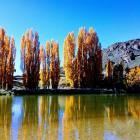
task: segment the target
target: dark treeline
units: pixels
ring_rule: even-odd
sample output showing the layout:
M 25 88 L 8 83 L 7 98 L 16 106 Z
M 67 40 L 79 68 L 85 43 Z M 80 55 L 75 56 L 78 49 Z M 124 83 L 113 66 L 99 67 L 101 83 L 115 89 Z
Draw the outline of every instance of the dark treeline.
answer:
M 68 34 L 64 41 L 64 62 L 63 66 L 67 84 L 72 88 L 109 88 L 117 90 L 120 89 L 129 89 L 135 87 L 139 87 L 140 68 L 138 67 L 131 69 L 124 69 L 124 66 L 122 62 L 116 65 L 111 61 L 109 59 L 106 65 L 106 71 L 103 75 L 102 62 L 102 51 L 100 42 L 96 32 L 91 27 L 88 31 L 84 28 L 80 28 L 78 35 L 76 40 L 73 32 L 68 33 Z M 39 88 L 39 87 L 44 88 L 52 88 L 57 89 L 59 84 L 60 76 L 60 68 L 59 47 L 58 43 L 54 41 L 47 41 L 45 47 L 40 45 L 39 36 L 37 32 L 34 33 L 32 30 L 28 30 L 25 35 L 22 36 L 21 43 L 21 69 L 23 73 L 23 84 L 25 88 L 31 90 L 35 90 Z M 0 27 L 0 88 L 5 89 L 13 89 L 13 80 L 14 76 L 13 75 L 15 70 L 14 65 L 15 67 L 15 58 L 16 52 L 14 38 L 8 37 L 6 34 L 4 29 Z

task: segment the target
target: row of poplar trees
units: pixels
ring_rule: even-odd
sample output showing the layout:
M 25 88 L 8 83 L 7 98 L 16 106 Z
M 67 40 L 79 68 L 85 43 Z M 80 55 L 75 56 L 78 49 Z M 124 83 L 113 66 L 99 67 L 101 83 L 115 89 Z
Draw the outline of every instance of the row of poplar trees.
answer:
M 15 46 L 15 42 L 13 37 L 10 37 L 6 34 L 4 29 L 2 28 L 0 28 L 0 88 L 5 89 L 11 89 L 13 86 L 13 77 L 14 71 L 15 57 L 16 51 Z
M 47 41 L 45 49 L 43 46 L 40 47 L 39 37 L 37 31 L 35 34 L 31 31 L 33 30 L 28 30 L 25 35 L 23 35 L 21 43 L 21 68 L 23 72 L 23 83 L 26 89 L 38 89 L 39 81 L 41 81 L 40 83 L 42 88 L 49 88 L 50 86 L 53 88 L 57 88 L 58 86 L 59 81 L 60 77 L 60 70 L 59 51 L 59 47 L 58 43 L 54 41 L 48 42 Z
M 38 85 L 41 84 L 42 88 L 49 88 L 50 86 L 53 88 L 57 88 L 58 86 L 59 81 L 60 77 L 60 70 L 59 51 L 59 47 L 58 43 L 54 41 L 48 42 L 46 44 L 46 49 L 42 46 L 40 47 L 39 37 L 37 32 L 33 33 L 33 31 L 32 30 L 28 30 L 25 35 L 22 36 L 21 45 L 21 69 L 23 73 L 23 85 L 24 85 L 26 89 L 38 89 Z M 14 71 L 16 51 L 14 38 L 7 35 L 6 34 L 4 29 L 0 27 L 0 88 L 3 89 L 12 89 L 13 87 L 14 75 Z
M 98 37 L 95 31 L 91 27 L 88 32 L 85 28 L 80 28 L 77 39 L 77 48 L 76 46 L 74 32 L 69 33 L 64 41 L 64 70 L 67 82 L 70 84 L 70 87 L 78 88 L 85 88 L 90 87 L 88 88 L 96 87 L 102 78 L 102 55 L 101 46 L 99 42 Z M 23 84 L 26 89 L 38 89 L 38 85 L 40 84 L 42 88 L 49 88 L 50 86 L 53 88 L 57 88 L 59 83 L 60 77 L 60 68 L 59 51 L 59 47 L 58 43 L 54 41 L 46 42 L 46 46 L 40 46 L 39 37 L 37 32 L 33 33 L 33 30 L 28 30 L 25 35 L 22 36 L 21 43 L 21 69 L 23 73 Z M 4 89 L 12 89 L 13 85 L 13 79 L 15 60 L 15 54 L 16 52 L 14 38 L 11 38 L 6 35 L 4 29 L 1 28 L 0 31 L 0 87 Z
M 77 39 L 77 48 L 76 46 L 74 33 L 72 32 L 68 34 L 64 42 L 64 69 L 67 82 L 71 87 L 78 88 L 90 88 L 97 87 L 102 78 L 102 56 L 101 45 L 99 42 L 98 36 L 97 35 L 95 31 L 91 27 L 88 32 L 85 28 L 81 28 L 79 31 Z

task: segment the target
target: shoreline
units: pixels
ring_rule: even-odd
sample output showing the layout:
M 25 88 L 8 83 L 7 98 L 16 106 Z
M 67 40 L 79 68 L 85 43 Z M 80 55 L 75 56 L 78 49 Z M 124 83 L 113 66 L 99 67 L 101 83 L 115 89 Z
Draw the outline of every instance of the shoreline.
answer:
M 110 89 L 46 89 L 30 90 L 21 89 L 17 90 L 0 90 L 0 96 L 8 95 L 11 96 L 21 96 L 30 95 L 28 96 L 33 95 L 61 95 L 59 96 L 64 95 L 69 95 L 67 96 L 74 95 L 132 95 L 130 94 L 135 95 L 140 95 L 139 92 L 135 91 L 127 92 L 123 90 L 122 90 L 119 92 L 115 92 L 114 90 Z

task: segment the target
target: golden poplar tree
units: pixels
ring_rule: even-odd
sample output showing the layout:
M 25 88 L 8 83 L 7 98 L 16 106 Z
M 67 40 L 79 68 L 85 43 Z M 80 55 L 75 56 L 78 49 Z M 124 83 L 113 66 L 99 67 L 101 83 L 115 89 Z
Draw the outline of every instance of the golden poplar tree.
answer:
M 60 67 L 59 52 L 58 43 L 57 43 L 54 41 L 51 42 L 51 43 L 47 41 L 46 44 L 46 51 L 42 46 L 40 49 L 40 77 L 41 83 L 43 88 L 49 88 L 51 83 L 52 88 L 58 88 L 58 86 L 60 78 Z
M 4 89 L 12 89 L 13 85 L 13 77 L 14 79 L 13 74 L 14 74 L 15 56 L 16 51 L 15 47 L 15 43 L 14 38 L 11 38 L 7 36 L 4 29 L 2 28 L 0 28 L 0 87 Z
M 101 43 L 98 48 L 96 54 L 97 52 L 96 56 L 97 54 L 97 69 L 98 75 L 97 73 L 98 77 L 98 81 L 101 81 L 102 79 L 102 56 Z
M 50 86 L 50 58 L 51 60 L 50 55 L 50 42 L 46 42 L 46 63 L 47 61 L 46 66 L 46 80 L 47 88 L 51 87 Z
M 27 31 L 25 36 L 23 35 L 21 42 L 21 69 L 23 72 L 23 83 L 26 89 L 36 89 L 38 88 L 39 80 L 40 63 L 39 54 L 40 46 L 38 33 L 36 32 L 35 31 L 35 35 L 32 30 L 29 30 Z
M 86 47 L 87 51 L 86 55 L 87 59 L 86 69 L 87 77 L 87 83 L 88 87 L 92 88 L 97 86 L 101 80 L 102 70 L 102 56 L 101 43 L 100 45 L 99 40 L 97 34 L 94 30 L 93 28 L 90 28 L 88 32 L 85 34 L 87 34 L 86 37 Z
M 69 33 L 64 42 L 64 69 L 67 82 L 70 84 L 70 87 L 74 87 L 74 67 L 73 63 L 75 55 L 75 42 L 74 33 Z
M 75 55 L 75 50 L 73 45 L 74 43 L 74 39 L 72 40 L 70 40 L 70 32 L 64 42 L 64 69 L 66 77 L 66 79 L 70 84 L 71 86 L 76 87 L 86 88 L 89 87 L 91 88 L 96 86 L 97 85 L 98 85 L 101 80 L 102 70 L 102 54 L 101 45 L 99 42 L 98 37 L 95 31 L 91 28 L 90 28 L 88 32 L 87 32 L 85 28 L 80 28 L 77 39 L 77 53 L 75 57 L 74 53 Z
M 85 28 L 81 28 L 78 35 L 78 71 L 79 77 L 78 75 L 79 86 L 83 88 L 84 87 L 96 87 L 97 84 L 98 86 L 100 79 L 101 81 L 102 69 L 102 55 L 101 46 L 99 42 L 98 37 L 96 33 L 93 29 L 94 28 L 90 28 L 88 32 L 87 32 Z
M 111 61 L 109 59 L 106 66 L 106 77 L 108 78 L 112 78 L 113 72 L 113 65 Z
M 40 76 L 41 84 L 42 88 L 49 88 L 50 86 L 50 43 L 48 42 L 46 42 L 46 51 L 43 46 L 40 48 Z
M 57 42 L 53 41 L 51 43 L 51 53 L 50 58 L 51 56 L 50 65 L 50 74 L 51 84 L 52 88 L 58 88 L 59 81 L 60 79 L 60 67 L 59 52 L 59 46 Z
M 15 61 L 16 54 L 15 43 L 14 38 L 11 38 L 10 40 L 10 44 L 9 51 L 7 59 L 7 69 L 6 67 L 7 71 L 6 69 L 7 73 L 7 82 L 8 86 L 7 87 L 8 89 L 12 89 L 13 85 L 14 73 L 15 69 L 14 71 Z
M 85 28 L 81 28 L 79 31 L 77 39 L 78 51 L 77 58 L 78 72 L 77 71 L 78 75 L 78 83 L 80 87 L 86 87 L 87 79 L 86 80 L 87 76 L 86 70 L 87 66 L 86 68 L 87 60 L 87 56 L 86 58 L 87 54 L 86 41 L 86 36 L 87 32 L 86 32 Z
M 47 84 L 46 81 L 46 56 L 45 51 L 43 46 L 41 46 L 40 49 L 40 73 L 41 87 L 44 88 L 45 88 Z

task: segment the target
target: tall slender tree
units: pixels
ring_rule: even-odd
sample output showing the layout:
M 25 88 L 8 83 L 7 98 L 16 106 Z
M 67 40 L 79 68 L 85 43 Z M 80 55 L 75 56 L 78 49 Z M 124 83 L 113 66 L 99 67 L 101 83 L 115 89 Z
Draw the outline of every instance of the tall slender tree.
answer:
M 74 33 L 69 33 L 64 42 L 64 69 L 67 82 L 70 83 L 70 87 L 74 87 L 74 67 L 73 63 L 75 55 L 75 42 Z
M 40 62 L 41 60 L 40 65 L 40 76 L 41 84 L 42 88 L 49 88 L 50 86 L 50 43 L 48 42 L 46 42 L 46 51 L 43 46 L 40 48 Z
M 4 29 L 2 28 L 0 28 L 0 87 L 4 89 L 12 89 L 13 85 L 13 77 L 14 79 L 13 74 L 14 74 L 15 56 L 16 51 L 15 47 L 15 43 L 14 38 L 11 38 L 7 36 Z
M 106 66 L 106 77 L 108 78 L 112 78 L 113 74 L 113 64 L 109 59 Z
M 52 88 L 57 88 L 59 83 L 60 77 L 60 67 L 59 52 L 59 46 L 57 42 L 52 41 L 51 44 L 51 53 L 50 68 L 50 76 Z
M 46 54 L 43 46 L 41 46 L 40 49 L 40 73 L 41 87 L 44 88 L 45 88 L 47 84 L 47 82 L 46 79 L 47 81 L 46 77 L 47 79 L 46 74 Z
M 21 42 L 21 69 L 23 72 L 23 82 L 26 89 L 36 89 L 38 88 L 39 80 L 40 63 L 39 54 L 40 54 L 39 47 L 40 49 L 39 37 L 37 32 L 33 33 L 32 30 L 29 30 L 27 31 L 25 36 L 23 35 Z
M 47 86 L 49 89 L 50 85 L 50 58 L 51 60 L 50 55 L 50 42 L 46 42 L 46 57 L 47 61 L 46 68 L 46 78 Z
M 78 69 L 78 73 L 77 71 L 78 75 L 78 83 L 80 87 L 86 87 L 86 85 L 85 85 L 87 82 L 86 83 L 87 79 L 86 81 L 87 76 L 86 75 L 86 71 L 87 57 L 86 58 L 87 54 L 86 42 L 86 38 L 87 30 L 86 32 L 85 28 L 81 28 L 79 31 L 77 40 L 78 50 L 77 59 Z

